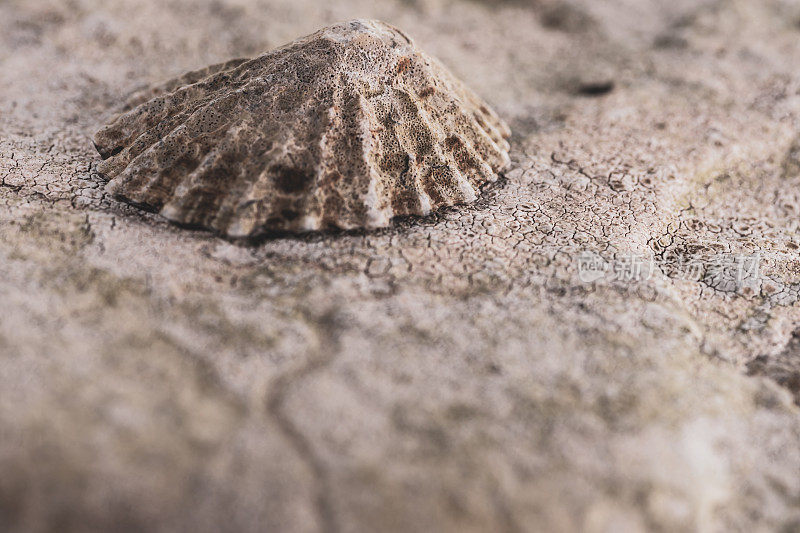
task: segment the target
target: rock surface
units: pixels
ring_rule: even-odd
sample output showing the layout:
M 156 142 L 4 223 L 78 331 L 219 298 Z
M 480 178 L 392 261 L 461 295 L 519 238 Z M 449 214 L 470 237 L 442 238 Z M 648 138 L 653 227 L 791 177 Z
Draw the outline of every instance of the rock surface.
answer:
M 390 531 L 796 531 L 800 526 L 800 414 L 797 403 L 800 313 L 800 5 L 783 0 L 627 1 L 558 0 L 489 2 L 461 0 L 340 1 L 321 8 L 309 0 L 169 0 L 10 0 L 0 4 L 0 429 L 0 522 L 3 530 Z M 145 81 L 155 83 L 190 69 L 255 54 L 335 22 L 357 18 L 378 18 L 410 31 L 421 48 L 438 57 L 511 124 L 511 167 L 476 203 L 378 231 L 272 239 L 250 246 L 235 245 L 205 232 L 184 230 L 107 196 L 90 139 L 113 107 Z M 758 272 L 725 259 L 758 257 Z M 645 256 L 656 265 L 638 271 Z

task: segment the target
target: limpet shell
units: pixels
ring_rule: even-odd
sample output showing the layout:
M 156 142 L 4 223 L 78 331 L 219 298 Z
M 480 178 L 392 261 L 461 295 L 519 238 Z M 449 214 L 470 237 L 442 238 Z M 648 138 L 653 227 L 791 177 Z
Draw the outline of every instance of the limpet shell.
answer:
M 425 215 L 438 208 L 475 201 L 482 185 L 494 181 L 509 162 L 509 129 L 487 105 L 435 59 L 420 51 L 402 31 L 379 21 L 357 20 L 325 28 L 253 59 L 238 59 L 205 68 L 135 94 L 124 112 L 95 135 L 94 143 L 104 160 L 99 166 L 99 173 L 109 179 L 108 190 L 117 198 L 156 212 L 178 223 L 210 229 L 233 238 L 278 231 L 298 232 L 332 228 L 374 228 L 387 226 L 395 215 Z

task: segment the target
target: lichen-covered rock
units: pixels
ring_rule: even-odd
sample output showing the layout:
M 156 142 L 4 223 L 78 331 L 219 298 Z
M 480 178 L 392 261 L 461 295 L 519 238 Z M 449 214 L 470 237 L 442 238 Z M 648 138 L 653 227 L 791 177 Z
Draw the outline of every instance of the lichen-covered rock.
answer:
M 272 231 L 304 231 L 328 228 L 385 227 L 395 215 L 425 215 L 437 208 L 474 201 L 482 184 L 497 180 L 497 173 L 508 164 L 508 128 L 487 105 L 437 61 L 417 49 L 404 33 L 382 22 L 358 20 L 332 26 L 250 60 L 234 60 L 191 73 L 135 95 L 128 106 L 136 106 L 99 131 L 93 140 L 104 160 L 99 172 L 110 179 L 109 190 L 117 197 L 156 211 L 175 222 L 208 228 L 234 238 Z

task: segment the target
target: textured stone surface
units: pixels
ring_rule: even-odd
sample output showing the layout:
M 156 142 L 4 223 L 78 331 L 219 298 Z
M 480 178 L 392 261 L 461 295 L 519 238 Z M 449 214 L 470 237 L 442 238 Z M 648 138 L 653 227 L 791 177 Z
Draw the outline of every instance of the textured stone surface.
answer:
M 156 211 L 172 221 L 212 229 L 232 237 L 250 237 L 268 232 L 386 227 L 394 216 L 430 214 L 431 210 L 474 201 L 485 183 L 497 181 L 497 172 L 509 166 L 508 126 L 478 97 L 434 59 L 421 52 L 403 32 L 379 21 L 356 20 L 331 26 L 250 60 L 235 59 L 194 72 L 135 94 L 125 107 L 132 108 L 95 134 L 94 144 L 106 161 L 97 168 L 100 175 L 112 179 L 108 190 L 116 197 Z
M 287 531 L 796 531 L 800 522 L 800 409 L 795 402 L 800 312 L 800 151 L 800 9 L 787 1 L 495 2 L 429 0 L 374 2 L 261 1 L 13 0 L 0 3 L 0 467 L 0 530 L 23 531 L 109 529 Z M 489 186 L 475 203 L 371 232 L 269 239 L 252 246 L 235 245 L 205 232 L 181 229 L 105 194 L 91 137 L 106 122 L 108 111 L 140 87 L 235 57 L 251 57 L 332 23 L 355 18 L 381 19 L 412 32 L 420 48 L 439 58 L 510 122 L 512 162 L 505 179 Z M 574 260 L 587 250 L 610 262 L 634 252 L 662 258 L 649 279 L 581 281 Z M 761 275 L 740 284 L 708 262 L 720 253 L 761 253 Z M 702 266 L 690 277 L 679 268 L 681 258 Z M 584 90 L 612 82 L 606 92 Z

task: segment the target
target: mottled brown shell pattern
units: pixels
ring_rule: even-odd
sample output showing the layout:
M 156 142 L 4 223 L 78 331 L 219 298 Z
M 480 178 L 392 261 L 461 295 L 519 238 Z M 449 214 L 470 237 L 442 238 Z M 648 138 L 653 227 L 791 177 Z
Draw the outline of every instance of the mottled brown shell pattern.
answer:
M 388 225 L 395 215 L 426 215 L 436 208 L 474 201 L 482 184 L 497 180 L 497 173 L 508 165 L 509 129 L 487 105 L 436 60 L 418 50 L 402 32 L 383 22 L 358 20 L 329 27 L 253 59 L 238 59 L 203 69 L 135 94 L 124 112 L 95 135 L 94 142 L 103 159 L 98 171 L 110 180 L 108 188 L 116 197 L 154 211 L 175 222 L 207 228 L 234 238 L 274 231 L 297 232 L 330 228 L 374 228 Z

